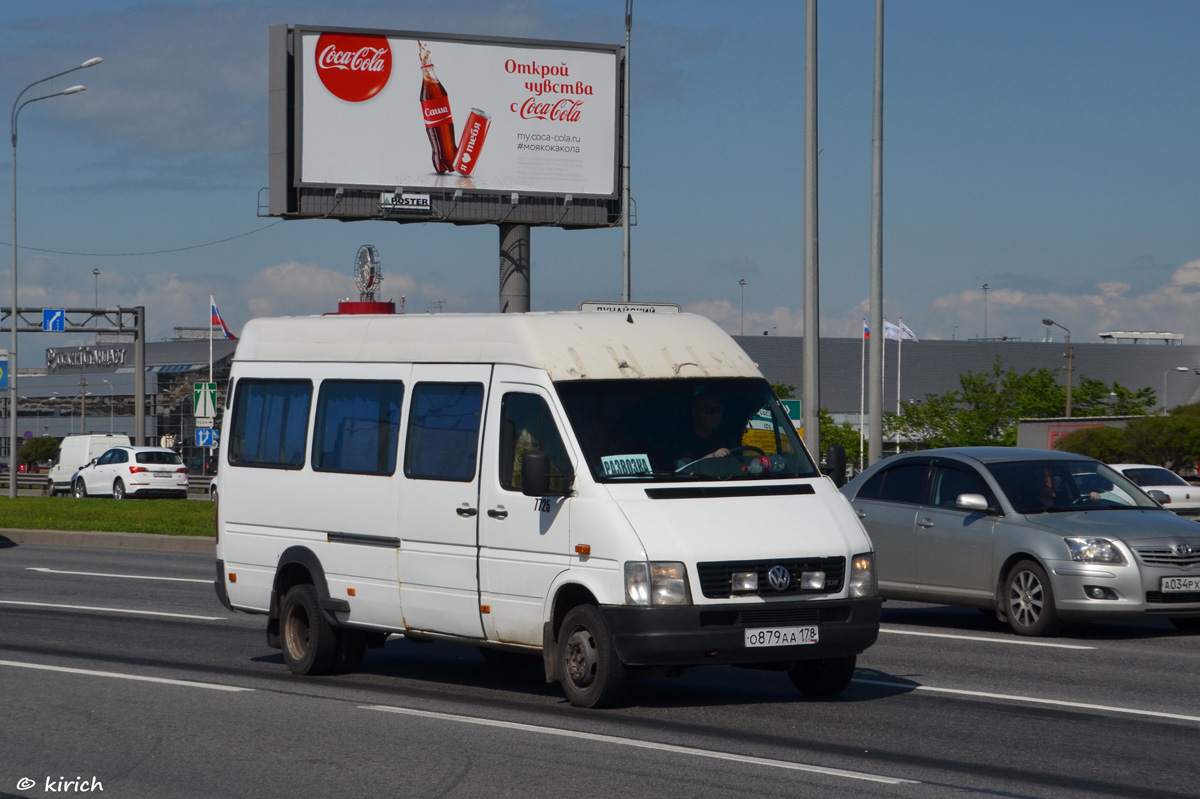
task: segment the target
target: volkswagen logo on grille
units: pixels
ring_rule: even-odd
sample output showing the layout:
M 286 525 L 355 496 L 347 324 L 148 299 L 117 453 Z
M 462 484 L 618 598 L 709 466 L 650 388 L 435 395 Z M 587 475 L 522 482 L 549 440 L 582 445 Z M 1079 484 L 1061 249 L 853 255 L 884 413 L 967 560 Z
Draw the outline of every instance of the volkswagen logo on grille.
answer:
M 771 587 L 777 591 L 783 591 L 787 589 L 791 583 L 791 575 L 788 568 L 778 565 L 771 568 L 768 573 L 768 580 Z

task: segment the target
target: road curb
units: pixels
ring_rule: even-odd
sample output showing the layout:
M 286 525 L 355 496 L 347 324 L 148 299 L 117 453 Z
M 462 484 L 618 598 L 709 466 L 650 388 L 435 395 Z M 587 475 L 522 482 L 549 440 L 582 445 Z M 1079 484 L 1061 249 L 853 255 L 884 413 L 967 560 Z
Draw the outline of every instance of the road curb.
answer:
M 43 530 L 32 529 L 0 528 L 0 543 L 49 545 L 55 546 L 122 548 L 129 549 L 203 553 L 215 556 L 215 539 L 211 537 L 158 535 L 120 532 Z

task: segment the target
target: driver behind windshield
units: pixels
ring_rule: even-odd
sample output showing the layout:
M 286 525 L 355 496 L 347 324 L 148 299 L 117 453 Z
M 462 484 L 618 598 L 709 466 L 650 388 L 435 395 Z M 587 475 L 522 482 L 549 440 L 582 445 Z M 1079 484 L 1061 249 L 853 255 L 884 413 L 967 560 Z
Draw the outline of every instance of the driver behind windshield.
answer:
M 691 397 L 689 421 L 686 425 L 677 449 L 678 456 L 675 461 L 675 468 L 679 469 L 696 461 L 714 457 L 724 457 L 730 455 L 730 449 L 722 445 L 718 431 L 721 425 L 724 409 L 722 399 L 702 386 L 698 386 Z

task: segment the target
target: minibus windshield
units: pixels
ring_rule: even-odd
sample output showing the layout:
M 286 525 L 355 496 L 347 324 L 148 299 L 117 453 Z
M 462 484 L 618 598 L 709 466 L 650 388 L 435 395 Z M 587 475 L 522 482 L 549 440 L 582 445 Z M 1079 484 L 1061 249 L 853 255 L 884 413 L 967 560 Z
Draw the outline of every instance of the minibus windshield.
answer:
M 671 379 L 577 380 L 557 382 L 556 387 L 591 473 L 600 482 L 638 481 L 761 480 L 817 476 L 818 472 L 770 385 L 762 378 L 683 378 Z

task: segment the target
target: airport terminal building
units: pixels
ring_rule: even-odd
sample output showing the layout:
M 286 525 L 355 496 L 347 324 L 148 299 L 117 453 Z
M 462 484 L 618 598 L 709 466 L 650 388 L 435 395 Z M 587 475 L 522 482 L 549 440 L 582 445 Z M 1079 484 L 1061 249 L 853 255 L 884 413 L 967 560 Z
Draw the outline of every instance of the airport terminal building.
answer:
M 80 433 L 123 433 L 135 440 L 134 342 L 98 334 L 95 344 L 46 350 L 46 368 L 22 369 L 19 374 L 18 437 L 25 439 L 44 434 L 57 438 Z M 1066 345 L 1063 341 L 1032 342 L 1009 339 L 969 340 L 884 341 L 883 409 L 895 412 L 898 398 L 906 402 L 959 389 L 961 374 L 990 371 L 996 359 L 1020 373 L 1042 368 L 1059 369 L 1062 383 L 1066 380 Z M 1154 388 L 1162 408 L 1200 402 L 1200 346 L 1186 346 L 1178 334 L 1105 333 L 1100 341 L 1074 344 L 1074 382 L 1086 376 L 1107 383 L 1118 382 L 1129 389 Z M 206 453 L 197 443 L 193 385 L 210 379 L 210 331 L 206 328 L 176 328 L 170 340 L 145 343 L 146 394 L 144 443 L 166 445 L 179 451 L 187 464 Z M 863 341 L 856 338 L 823 338 L 820 347 L 820 402 L 838 423 L 847 422 L 856 426 L 865 420 L 866 400 L 862 371 L 869 357 Z M 782 336 L 734 336 L 770 381 L 793 385 L 799 397 L 803 371 L 803 338 Z M 211 375 L 218 388 L 217 413 L 224 404 L 227 379 L 237 340 L 227 340 L 216 327 L 211 340 Z M 8 462 L 8 438 L 0 438 L 0 462 Z M 7 394 L 0 417 L 8 418 Z

